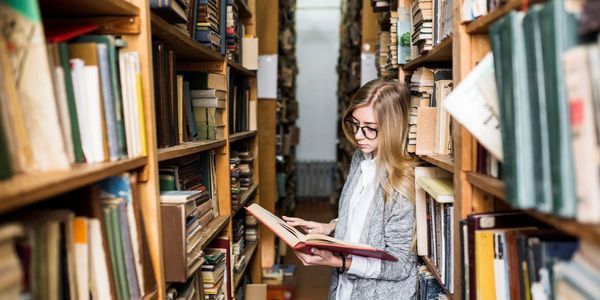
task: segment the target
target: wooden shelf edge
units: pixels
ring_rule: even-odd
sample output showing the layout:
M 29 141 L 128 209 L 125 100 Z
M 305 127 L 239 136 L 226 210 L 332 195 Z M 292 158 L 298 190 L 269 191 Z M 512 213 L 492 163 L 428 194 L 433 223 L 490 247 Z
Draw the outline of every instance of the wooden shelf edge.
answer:
M 217 236 L 219 232 L 221 232 L 228 222 L 229 220 L 229 215 L 220 215 L 211 221 L 203 231 L 201 239 L 200 244 L 201 249 L 205 249 L 210 242 Z
M 248 267 L 250 263 L 250 261 L 254 255 L 258 246 L 258 242 L 251 242 L 253 243 L 248 243 L 249 247 L 246 248 L 245 255 L 246 259 L 245 263 L 240 272 L 235 272 L 234 270 L 234 289 L 238 289 L 237 288 L 241 282 L 242 278 Z
M 453 162 L 449 155 L 419 155 L 420 158 L 425 161 L 445 170 L 451 173 L 454 173 L 454 160 Z
M 220 147 L 226 145 L 226 139 L 218 139 L 220 140 L 209 141 L 205 141 L 189 142 L 171 147 L 158 149 L 158 162 L 163 161 L 181 157 L 201 152 Z
M 422 256 L 421 257 L 425 263 L 429 270 L 434 276 L 444 291 L 444 293 L 450 298 L 448 299 L 453 299 L 453 295 L 449 290 L 444 284 L 441 279 L 441 277 L 438 270 L 433 263 L 429 258 L 430 257 Z
M 467 172 L 466 175 L 467 182 L 468 182 L 480 190 L 492 195 L 498 198 L 504 200 L 505 198 L 504 189 L 504 185 L 503 180 L 492 177 L 488 175 L 482 174 L 475 172 Z
M 232 61 L 228 59 L 227 62 L 230 67 L 231 65 L 232 70 L 237 73 L 244 76 L 250 77 L 254 77 L 256 76 L 256 72 L 248 69 L 244 67 L 240 64 L 236 62 Z
M 466 32 L 469 34 L 484 34 L 488 32 L 491 24 L 495 22 L 513 10 L 522 8 L 524 4 L 529 6 L 533 4 L 541 2 L 546 0 L 509 0 L 508 2 L 501 6 L 495 9 L 489 13 L 476 19 L 472 21 L 466 25 Z
M 75 16 L 79 17 L 104 16 L 139 16 L 140 12 L 140 8 L 134 4 L 124 0 L 113 0 L 91 1 L 65 0 L 42 0 L 38 2 L 45 18 L 50 17 L 70 17 Z M 68 9 L 63 8 L 68 7 Z
M 256 183 L 251 186 L 247 192 L 243 193 L 241 197 L 240 198 L 240 204 L 238 208 L 234 210 L 233 209 L 232 215 L 236 215 L 247 203 L 256 193 L 258 189 L 258 183 L 257 185 Z
M 246 139 L 257 136 L 258 131 L 256 130 L 250 130 L 252 131 L 247 131 L 234 133 L 229 136 L 229 142 L 231 143 Z
M 208 48 L 196 41 L 190 38 L 186 33 L 182 32 L 156 14 L 152 12 L 151 17 L 152 36 L 165 43 L 170 50 L 173 50 L 176 54 L 178 59 L 185 61 L 217 61 L 222 62 L 226 59 L 219 52 Z
M 424 65 L 435 62 L 439 63 L 444 62 L 452 62 L 452 36 L 445 37 L 445 39 L 426 54 L 418 57 L 403 65 L 402 69 L 406 71 L 415 69 Z
M 63 171 L 31 174 L 19 174 L 10 179 L 4 181 L 0 181 L 0 213 L 2 213 L 36 203 L 47 199 L 85 186 L 99 181 L 103 179 L 145 166 L 149 162 L 146 156 L 114 162 L 83 164 L 74 165 L 71 169 Z
M 145 294 L 142 298 L 142 300 L 158 299 L 158 287 L 156 287 L 150 292 Z

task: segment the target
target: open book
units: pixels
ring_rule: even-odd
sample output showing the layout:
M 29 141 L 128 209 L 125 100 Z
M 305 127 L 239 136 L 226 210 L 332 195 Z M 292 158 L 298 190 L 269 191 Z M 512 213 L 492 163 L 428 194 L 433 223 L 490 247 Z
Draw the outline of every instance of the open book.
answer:
M 397 258 L 386 252 L 367 245 L 346 242 L 332 237 L 321 234 L 303 234 L 294 227 L 289 225 L 284 221 L 259 205 L 255 203 L 245 208 L 245 209 L 256 217 L 259 221 L 265 225 L 287 244 L 294 249 L 310 255 L 311 248 L 325 249 L 337 253 L 349 254 L 367 257 L 371 257 L 386 260 L 397 261 Z

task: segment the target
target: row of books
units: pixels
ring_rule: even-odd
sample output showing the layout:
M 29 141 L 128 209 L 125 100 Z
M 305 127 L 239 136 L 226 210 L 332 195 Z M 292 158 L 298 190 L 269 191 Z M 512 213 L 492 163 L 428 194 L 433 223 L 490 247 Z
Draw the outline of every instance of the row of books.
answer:
M 415 170 L 415 195 L 417 250 L 417 254 L 422 257 L 427 258 L 440 276 L 441 282 L 452 294 L 454 290 L 454 254 L 453 243 L 455 239 L 455 235 L 453 225 L 454 203 L 454 192 L 452 179 L 452 175 L 442 169 L 435 167 L 417 167 Z
M 505 4 L 506 4 L 507 0 L 466 0 L 462 2 L 461 20 L 463 22 L 468 22 L 485 15 Z
M 0 225 L 2 265 L 3 274 L 1 280 L 3 288 L 0 294 L 7 299 L 26 298 L 87 299 L 91 296 L 95 299 L 140 299 L 144 294 L 146 285 L 153 283 L 145 282 L 143 263 L 146 251 L 142 248 L 143 230 L 141 224 L 141 211 L 137 189 L 137 179 L 135 175 L 125 174 L 108 178 L 93 187 L 85 215 L 64 209 L 45 209 L 25 212 L 6 219 L 9 223 Z
M 15 174 L 69 169 L 71 164 L 113 161 L 146 155 L 146 148 L 139 53 L 127 50 L 127 43 L 122 39 L 108 35 L 89 35 L 97 26 L 43 27 L 41 21 L 24 18 L 17 8 L 5 4 L 0 11 L 5 16 L 0 23 L 4 33 L 0 37 L 0 66 L 3 75 L 0 79 L 0 144 L 0 178 L 8 178 Z M 23 40 L 18 26 L 26 26 L 34 31 Z M 39 8 L 35 2 L 29 7 L 29 15 L 39 15 Z
M 249 79 L 243 76 L 239 76 L 230 72 L 229 83 L 229 87 L 230 87 L 228 96 L 229 106 L 229 132 L 232 133 L 240 132 L 249 130 L 251 121 L 255 124 L 252 125 L 256 127 L 256 118 L 250 121 L 250 115 L 255 116 L 256 105 L 256 101 L 251 101 L 250 96 L 250 86 Z
M 451 119 L 449 115 L 443 108 L 444 101 L 453 88 L 451 69 L 430 69 L 422 67 L 416 70 L 410 77 L 411 105 L 409 124 L 408 147 L 408 151 L 420 155 L 449 155 L 452 151 Z
M 244 193 L 248 192 L 250 188 L 254 183 L 253 176 L 254 156 L 252 151 L 233 151 L 230 158 L 231 190 L 232 209 L 236 210 L 240 208 L 242 197 Z
M 598 172 L 599 166 L 595 159 L 595 154 L 598 150 L 599 124 L 596 104 L 600 98 L 597 88 L 600 82 L 600 48 L 597 39 L 586 45 L 577 33 L 578 21 L 573 3 L 557 0 L 531 6 L 527 13 L 513 11 L 492 25 L 489 34 L 493 52 L 495 79 L 497 87 L 503 153 L 504 157 L 502 168 L 507 199 L 514 207 L 526 209 L 533 208 L 546 213 L 553 213 L 562 217 L 576 218 L 583 223 L 600 223 L 600 176 Z
M 433 0 L 419 0 L 412 2 L 412 10 L 411 19 L 412 23 L 411 38 L 411 57 L 415 58 L 428 52 L 433 48 Z
M 550 229 L 545 225 L 519 211 L 475 214 L 460 222 L 461 242 L 462 254 L 464 258 L 463 271 L 465 275 L 465 299 L 529 299 L 533 298 L 562 299 L 566 295 L 582 294 L 593 298 L 597 295 L 600 270 L 594 257 L 599 253 L 596 245 L 587 245 L 554 229 Z M 572 283 L 568 278 L 577 278 L 581 279 Z
M 210 243 L 205 252 L 205 263 L 202 265 L 201 270 L 205 299 L 210 300 L 232 299 L 233 282 L 232 277 L 233 271 L 231 251 L 231 242 L 228 237 L 218 236 Z
M 234 0 L 227 0 L 226 38 L 227 42 L 227 58 L 232 61 L 240 62 L 240 52 L 242 48 L 240 44 L 242 40 L 244 28 L 244 25 L 240 23 L 238 7 Z

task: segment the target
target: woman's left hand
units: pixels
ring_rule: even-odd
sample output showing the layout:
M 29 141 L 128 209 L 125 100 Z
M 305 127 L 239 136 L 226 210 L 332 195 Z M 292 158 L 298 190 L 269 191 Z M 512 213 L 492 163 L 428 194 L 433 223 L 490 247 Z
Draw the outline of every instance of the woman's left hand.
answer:
M 307 254 L 297 251 L 293 251 L 296 255 L 302 262 L 304 266 L 319 266 L 317 265 L 325 266 L 334 267 L 338 268 L 342 266 L 342 262 L 340 257 L 336 256 L 330 251 L 316 248 L 312 248 L 311 251 L 312 255 Z

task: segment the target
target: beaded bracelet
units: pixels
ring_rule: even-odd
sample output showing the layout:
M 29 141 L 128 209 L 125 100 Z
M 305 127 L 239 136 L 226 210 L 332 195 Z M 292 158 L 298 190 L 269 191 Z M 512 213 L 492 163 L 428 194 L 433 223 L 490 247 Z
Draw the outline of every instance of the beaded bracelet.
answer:
M 340 268 L 336 268 L 337 274 L 341 274 L 345 272 L 346 270 L 346 256 L 344 254 L 340 254 L 340 256 L 342 259 L 342 267 Z

